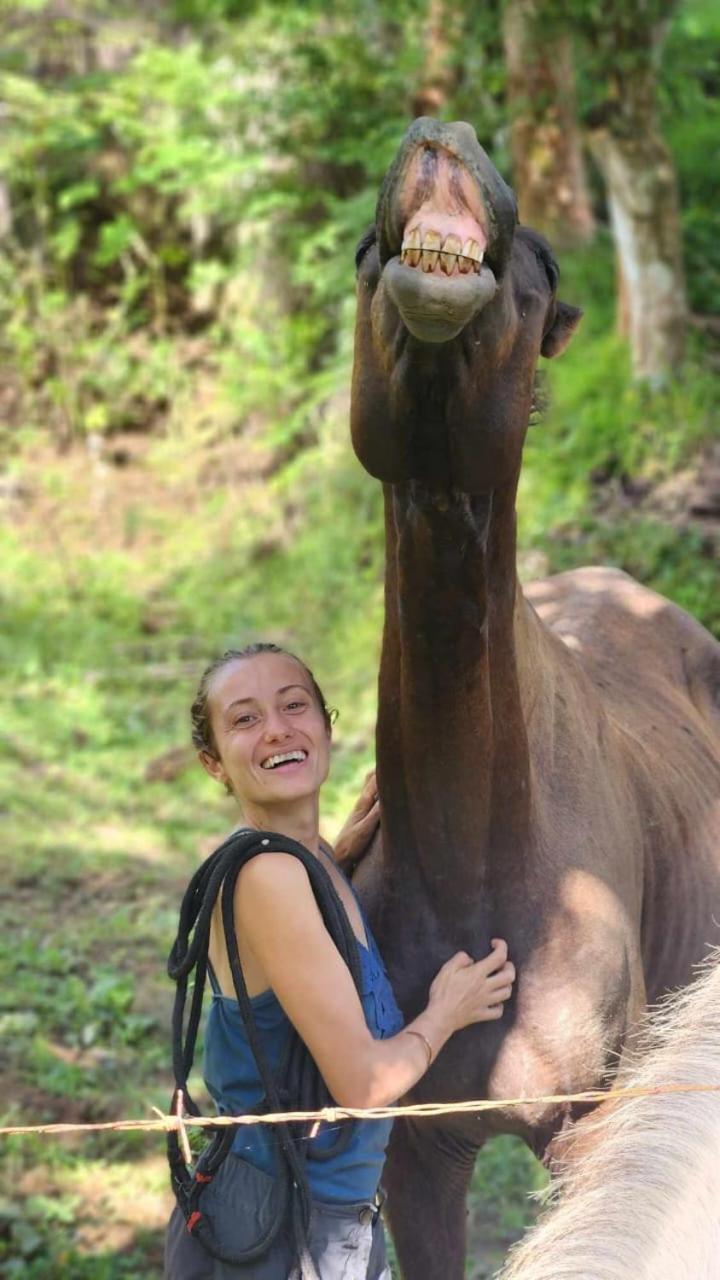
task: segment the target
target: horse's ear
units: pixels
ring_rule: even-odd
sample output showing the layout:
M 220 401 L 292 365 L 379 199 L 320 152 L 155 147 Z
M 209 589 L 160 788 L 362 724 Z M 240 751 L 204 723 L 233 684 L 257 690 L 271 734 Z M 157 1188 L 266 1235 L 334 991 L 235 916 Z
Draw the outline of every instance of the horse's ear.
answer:
M 551 358 L 562 353 L 568 345 L 583 314 L 582 309 L 558 301 L 554 321 L 542 340 L 541 353 L 545 358 Z

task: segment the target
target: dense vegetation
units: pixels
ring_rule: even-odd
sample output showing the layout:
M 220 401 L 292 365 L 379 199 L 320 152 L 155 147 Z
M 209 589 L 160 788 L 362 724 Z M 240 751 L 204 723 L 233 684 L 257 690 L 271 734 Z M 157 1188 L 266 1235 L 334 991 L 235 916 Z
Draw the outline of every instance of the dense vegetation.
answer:
M 352 458 L 347 438 L 355 241 L 372 217 L 377 184 L 399 140 L 427 60 L 426 3 L 414 0 L 299 5 L 241 0 L 170 0 L 154 5 L 1 3 L 0 335 L 0 498 L 6 514 L 0 580 L 4 714 L 0 737 L 0 799 L 7 887 L 0 907 L 2 1108 L 9 1121 L 136 1115 L 167 1102 L 166 985 L 162 976 L 178 895 L 191 867 L 234 820 L 228 803 L 193 766 L 186 743 L 186 709 L 202 662 L 231 640 L 268 635 L 291 643 L 308 658 L 340 713 L 327 830 L 337 825 L 370 762 L 383 577 L 379 493 Z M 587 311 L 579 336 L 546 377 L 547 409 L 530 431 L 520 504 L 523 571 L 533 575 L 591 561 L 619 564 L 720 630 L 716 518 L 693 499 L 715 435 L 720 294 L 720 220 L 715 197 L 720 78 L 720 21 L 710 0 L 686 0 L 672 18 L 659 75 L 664 127 L 680 176 L 689 303 L 695 320 L 688 364 L 658 392 L 633 384 L 626 349 L 615 333 L 613 250 L 599 178 L 591 175 L 598 234 L 589 248 L 562 255 L 562 295 Z M 64 1142 L 4 1140 L 5 1199 L 0 1199 L 0 1274 L 30 1280 L 140 1280 L 158 1275 L 165 1178 L 158 1142 L 124 1135 Z M 449 50 L 455 72 L 441 111 L 468 119 L 509 178 L 502 45 L 494 7 L 466 6 L 452 29 Z M 528 1220 L 521 1193 L 539 1179 L 531 1158 L 511 1143 L 497 1143 L 480 1157 L 473 1206 L 473 1276 L 489 1275 L 503 1243 Z M 581 105 L 592 89 L 593 59 L 579 40 L 576 51 Z

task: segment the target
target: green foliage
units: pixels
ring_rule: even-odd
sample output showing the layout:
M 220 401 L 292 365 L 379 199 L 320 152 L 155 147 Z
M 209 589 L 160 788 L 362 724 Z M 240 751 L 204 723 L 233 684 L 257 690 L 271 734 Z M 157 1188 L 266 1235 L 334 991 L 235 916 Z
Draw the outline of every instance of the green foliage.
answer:
M 689 298 L 692 309 L 704 313 L 720 314 L 720 220 L 714 176 L 720 154 L 718 139 L 720 135 L 720 24 L 717 7 L 701 0 L 680 7 L 670 28 L 663 63 L 661 90 L 664 130 L 677 164 L 680 189 L 684 248 Z
M 224 21 L 237 16 L 237 6 L 218 5 L 204 16 L 201 39 L 144 43 L 112 71 L 94 71 L 48 82 L 18 68 L 15 53 L 1 79 L 7 117 L 0 175 L 8 185 L 13 214 L 13 237 L 5 244 L 4 275 L 12 284 L 6 307 L 6 355 L 18 367 L 24 398 L 65 437 L 87 430 L 116 430 L 127 422 L 126 404 L 151 423 L 158 404 L 178 396 L 184 352 L 177 345 L 157 354 L 166 364 L 165 386 L 157 386 L 145 369 L 148 345 L 136 367 L 114 368 L 104 390 L 87 373 L 140 326 L 158 335 L 203 327 L 215 316 L 211 344 L 231 343 L 236 365 L 253 368 L 269 409 L 288 410 L 299 397 L 311 350 L 323 364 L 333 353 L 332 334 L 352 276 L 352 242 L 372 215 L 376 187 L 405 122 L 407 81 L 412 79 L 421 50 L 418 22 L 409 21 L 410 39 L 400 37 L 400 22 L 422 11 L 406 1 L 405 10 L 367 4 L 362 25 L 355 6 L 336 6 L 331 17 L 315 9 L 267 4 L 248 7 L 241 29 Z M 227 380 L 228 413 L 241 418 L 257 406 L 254 394 Z M 263 268 L 251 320 L 236 283 L 260 264 Z M 52 317 L 80 309 L 71 328 L 58 335 Z M 171 7 L 167 16 L 197 21 L 198 13 Z M 271 369 L 277 370 L 283 393 L 273 401 Z M 50 382 L 38 396 L 38 383 L 50 368 Z M 39 241 L 42 255 L 29 251 Z
M 550 571 L 559 571 L 587 563 L 613 564 L 685 607 L 713 631 L 720 634 L 717 588 L 716 544 L 711 530 L 668 520 L 660 502 L 653 504 L 652 495 L 682 469 L 702 443 L 716 437 L 720 403 L 717 379 L 704 349 L 698 345 L 681 375 L 659 392 L 636 384 L 632 379 L 627 350 L 612 329 L 612 248 L 608 238 L 599 237 L 590 255 L 580 252 L 564 255 L 561 296 L 586 311 L 576 337 L 562 358 L 543 367 L 541 377 L 549 407 L 528 435 L 521 477 L 519 507 L 521 544 L 528 549 L 542 550 Z
M 528 1198 L 542 1190 L 548 1185 L 548 1175 L 523 1143 L 518 1139 L 505 1135 L 490 1140 L 483 1148 L 478 1157 L 473 1176 L 473 1190 L 478 1198 L 474 1202 L 477 1211 L 492 1214 L 501 1232 L 516 1236 L 531 1223 L 536 1215 L 536 1207 Z

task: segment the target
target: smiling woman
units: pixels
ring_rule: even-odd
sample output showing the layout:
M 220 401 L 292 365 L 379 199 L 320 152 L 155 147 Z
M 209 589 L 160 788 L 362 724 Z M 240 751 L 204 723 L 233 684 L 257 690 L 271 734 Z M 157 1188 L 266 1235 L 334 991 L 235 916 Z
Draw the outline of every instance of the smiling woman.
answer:
M 453 1032 L 472 1023 L 498 1019 L 515 977 L 504 942 L 495 938 L 490 954 L 476 963 L 463 951 L 450 958 L 432 981 L 425 1010 L 406 1028 L 357 897 L 319 833 L 319 794 L 329 770 L 333 717 L 311 672 L 297 657 L 269 643 L 227 652 L 204 672 L 192 710 L 192 736 L 204 769 L 238 799 L 247 833 L 276 833 L 264 852 L 244 862 L 235 881 L 233 933 L 227 934 L 227 912 L 220 889 L 212 910 L 208 956 L 213 998 L 205 1034 L 205 1080 L 221 1114 L 240 1114 L 265 1107 L 266 1074 L 285 1090 L 288 1105 L 298 1105 L 285 1073 L 293 1044 L 301 1040 L 310 1067 L 338 1105 L 362 1108 L 393 1103 L 419 1080 Z M 270 1247 L 241 1262 L 207 1252 L 199 1225 L 204 1213 L 172 1214 L 166 1249 L 166 1280 L 340 1280 L 388 1280 L 378 1192 L 390 1122 L 372 1120 L 355 1124 L 341 1136 L 327 1128 L 298 1136 L 298 1146 L 312 1201 L 307 1237 L 290 1230 L 276 1234 Z M 241 1219 L 259 1217 L 277 1185 L 281 1162 L 276 1131 L 259 1125 L 239 1128 L 221 1172 L 204 1165 L 195 1171 L 196 1181 L 215 1184 L 210 1200 L 215 1242 Z M 326 924 L 316 892 L 319 874 L 344 922 L 358 961 L 347 964 Z M 350 823 L 361 823 L 377 801 L 372 775 Z M 237 965 L 247 998 L 238 1002 Z
M 242 763 L 246 760 L 246 767 L 285 774 L 291 772 L 290 763 L 304 764 L 311 754 L 309 741 L 300 741 L 320 714 L 324 730 L 317 763 L 324 761 L 324 773 L 317 783 L 318 788 L 327 773 L 331 728 L 335 715 L 327 706 L 323 695 L 311 671 L 295 657 L 273 643 L 254 643 L 240 650 L 229 650 L 206 669 L 191 709 L 192 739 L 204 768 L 238 798 L 247 820 L 259 829 L 269 825 L 263 820 L 256 822 L 246 808 L 254 800 L 242 784 Z M 279 759 L 267 748 L 275 741 L 274 728 L 285 755 L 294 752 L 293 761 Z M 275 686 L 276 657 L 286 672 L 286 683 Z M 237 786 L 233 774 L 233 766 L 241 769 Z M 274 793 L 261 790 L 260 795 L 266 799 Z M 270 715 L 269 733 L 266 720 Z

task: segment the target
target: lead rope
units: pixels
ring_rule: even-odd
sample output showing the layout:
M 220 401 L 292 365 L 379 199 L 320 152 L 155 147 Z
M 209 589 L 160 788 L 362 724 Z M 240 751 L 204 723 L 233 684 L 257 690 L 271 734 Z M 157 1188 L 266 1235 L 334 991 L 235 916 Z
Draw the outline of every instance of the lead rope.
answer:
M 173 1064 L 176 1086 L 173 1109 L 180 1089 L 186 1109 L 192 1116 L 200 1113 L 187 1088 L 200 1023 L 207 970 L 212 911 L 219 892 L 225 939 L 236 998 L 265 1093 L 258 1111 L 282 1111 L 285 1099 L 304 1110 L 317 1110 L 331 1102 L 327 1087 L 300 1037 L 293 1029 L 276 1081 L 272 1076 L 257 1029 L 241 966 L 234 920 L 234 893 L 239 873 L 251 858 L 272 850 L 286 852 L 298 858 L 305 867 L 325 925 L 348 966 L 357 990 L 362 991 L 357 941 L 344 908 L 325 868 L 304 846 L 277 833 L 242 830 L 232 834 L 193 875 L 181 905 L 177 935 L 168 960 L 168 974 L 177 983 L 172 1022 Z M 277 1125 L 282 1161 L 282 1176 L 290 1181 L 291 1219 L 301 1280 L 319 1280 L 308 1248 L 311 1196 L 304 1161 L 298 1153 L 297 1142 L 288 1124 Z M 177 1132 L 168 1134 L 168 1152 L 173 1188 L 182 1210 L 190 1201 L 197 1184 L 184 1161 Z M 207 1167 L 214 1174 L 229 1152 L 235 1129 L 218 1136 Z M 350 1139 L 352 1126 L 344 1124 L 335 1144 L 313 1158 L 326 1158 L 342 1150 Z M 189 976 L 195 970 L 195 980 L 185 1038 L 183 1032 Z

